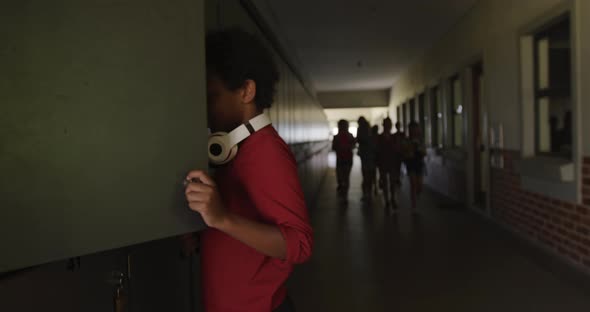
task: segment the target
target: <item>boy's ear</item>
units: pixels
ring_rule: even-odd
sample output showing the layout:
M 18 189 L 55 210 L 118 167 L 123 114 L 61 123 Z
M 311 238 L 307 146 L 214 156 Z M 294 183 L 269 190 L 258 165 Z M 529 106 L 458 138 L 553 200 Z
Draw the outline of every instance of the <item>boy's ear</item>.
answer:
M 249 79 L 244 82 L 241 93 L 241 98 L 243 103 L 249 103 L 254 102 L 254 101 L 256 94 L 256 82 L 253 80 Z

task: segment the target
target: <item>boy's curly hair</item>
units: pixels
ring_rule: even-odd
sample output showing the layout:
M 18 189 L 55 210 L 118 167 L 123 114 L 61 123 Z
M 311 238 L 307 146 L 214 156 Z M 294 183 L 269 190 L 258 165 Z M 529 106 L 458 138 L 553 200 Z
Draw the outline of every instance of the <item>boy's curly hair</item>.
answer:
M 273 60 L 273 56 L 259 39 L 255 36 L 237 28 L 232 28 L 208 33 L 206 40 L 206 57 L 207 75 L 218 77 L 231 90 L 235 90 L 243 86 L 246 80 L 253 80 L 256 84 L 256 93 L 254 101 L 259 110 L 271 107 L 276 91 L 276 85 L 279 80 L 279 73 Z

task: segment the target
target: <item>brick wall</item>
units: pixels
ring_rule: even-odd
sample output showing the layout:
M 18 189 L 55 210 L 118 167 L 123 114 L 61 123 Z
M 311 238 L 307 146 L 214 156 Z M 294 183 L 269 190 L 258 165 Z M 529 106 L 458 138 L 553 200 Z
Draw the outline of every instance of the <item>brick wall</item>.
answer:
M 558 200 L 543 194 L 534 193 L 524 190 L 520 187 L 520 176 L 514 172 L 513 162 L 521 157 L 519 151 L 504 151 L 505 165 L 504 169 L 492 169 L 491 201 L 493 217 L 498 219 L 522 234 L 552 249 L 563 256 L 580 264 L 590 268 L 590 157 L 585 157 L 582 172 L 582 182 L 583 204 L 579 206 L 575 203 Z

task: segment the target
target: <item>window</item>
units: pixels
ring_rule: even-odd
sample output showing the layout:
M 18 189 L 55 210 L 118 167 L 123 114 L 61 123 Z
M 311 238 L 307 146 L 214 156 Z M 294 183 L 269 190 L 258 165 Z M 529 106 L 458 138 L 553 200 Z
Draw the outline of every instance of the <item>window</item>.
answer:
M 569 16 L 564 16 L 534 35 L 534 55 L 535 117 L 535 145 L 537 154 L 563 157 L 572 158 L 572 125 L 571 82 L 571 55 L 570 22 Z
M 432 146 L 438 148 L 443 148 L 443 113 L 441 97 L 441 93 L 439 87 L 433 87 L 430 91 L 431 122 L 432 132 Z
M 396 113 L 397 121 L 398 122 L 401 124 L 403 120 L 403 118 L 401 110 L 401 105 L 398 105 L 396 109 Z
M 461 81 L 458 75 L 451 78 L 451 118 L 452 140 L 452 147 L 463 147 L 463 107 L 462 96 L 463 94 Z

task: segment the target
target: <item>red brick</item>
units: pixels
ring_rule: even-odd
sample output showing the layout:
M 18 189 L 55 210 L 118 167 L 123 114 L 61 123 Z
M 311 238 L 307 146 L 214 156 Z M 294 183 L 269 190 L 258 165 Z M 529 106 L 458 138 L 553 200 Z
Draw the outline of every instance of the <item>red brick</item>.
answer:
M 584 260 L 583 263 L 584 265 L 590 268 L 590 260 Z
M 582 169 L 583 175 L 590 176 L 590 165 L 584 165 Z
M 575 210 L 576 206 L 574 204 L 566 202 L 563 202 L 561 206 L 562 207 L 567 210 L 570 211 L 571 211 Z
M 587 186 L 590 186 L 590 178 L 586 177 L 583 179 L 583 184 Z
M 577 254 L 575 252 L 572 252 L 568 253 L 568 256 L 574 260 L 578 262 L 580 262 L 581 261 L 581 257 Z
M 571 214 L 570 219 L 571 220 L 577 223 L 579 223 L 581 221 L 581 217 L 579 215 L 575 214 Z
M 579 233 L 583 235 L 588 236 L 590 235 L 590 229 L 589 229 L 586 227 L 582 226 L 578 226 L 576 230 Z
M 567 239 L 563 241 L 563 245 L 569 248 L 574 248 L 575 246 L 573 241 L 569 239 Z
M 581 236 L 576 233 L 575 232 L 572 236 L 572 240 L 577 244 L 580 244 L 582 241 L 582 236 Z
M 563 219 L 569 219 L 571 214 L 563 211 L 558 211 L 557 215 Z
M 555 214 L 563 218 L 569 218 L 571 214 L 575 213 L 573 212 L 575 211 L 567 210 L 563 207 L 559 207 L 558 209 L 557 207 Z
M 577 212 L 580 216 L 584 216 L 588 215 L 589 211 L 589 209 L 583 206 L 579 205 L 577 207 Z
M 586 197 L 586 195 L 583 199 L 583 204 L 587 206 L 590 206 L 590 196 Z
M 590 157 L 585 157 L 584 160 L 584 164 L 586 165 L 590 165 Z

